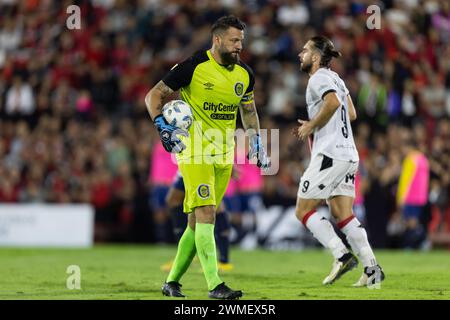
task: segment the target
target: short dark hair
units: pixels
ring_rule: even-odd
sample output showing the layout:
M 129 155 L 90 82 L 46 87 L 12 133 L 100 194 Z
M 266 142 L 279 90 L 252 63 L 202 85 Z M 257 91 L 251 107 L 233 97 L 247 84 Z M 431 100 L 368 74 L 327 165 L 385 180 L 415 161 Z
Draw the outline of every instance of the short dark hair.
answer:
M 218 19 L 213 25 L 211 31 L 212 34 L 215 35 L 222 32 L 228 30 L 231 26 L 240 30 L 244 30 L 246 26 L 245 23 L 240 20 L 240 19 L 233 15 L 227 15 L 229 16 L 224 16 Z
M 323 67 L 330 67 L 331 60 L 334 56 L 336 58 L 341 56 L 343 55 L 339 52 L 335 50 L 334 45 L 331 40 L 324 36 L 315 36 L 310 39 L 313 43 L 314 44 L 314 48 L 321 54 L 321 59 L 320 66 Z

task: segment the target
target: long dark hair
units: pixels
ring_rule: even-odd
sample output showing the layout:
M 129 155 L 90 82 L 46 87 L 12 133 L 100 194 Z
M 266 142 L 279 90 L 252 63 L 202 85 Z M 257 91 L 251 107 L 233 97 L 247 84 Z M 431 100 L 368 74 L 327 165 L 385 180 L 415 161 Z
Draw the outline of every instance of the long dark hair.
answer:
M 337 58 L 343 55 L 339 52 L 335 50 L 334 45 L 331 40 L 324 36 L 315 36 L 310 39 L 313 43 L 316 50 L 321 54 L 321 58 L 320 65 L 322 67 L 330 67 L 331 59 L 334 58 L 332 57 Z

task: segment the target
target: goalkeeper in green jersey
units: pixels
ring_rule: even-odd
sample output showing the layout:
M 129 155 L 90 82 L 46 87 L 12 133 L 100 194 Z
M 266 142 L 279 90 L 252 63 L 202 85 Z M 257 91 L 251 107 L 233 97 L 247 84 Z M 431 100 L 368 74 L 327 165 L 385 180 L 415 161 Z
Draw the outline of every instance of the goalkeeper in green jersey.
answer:
M 174 66 L 150 91 L 146 96 L 145 103 L 157 129 L 164 147 L 169 152 L 177 153 L 177 162 L 184 180 L 186 192 L 182 211 L 188 213 L 188 225 L 179 242 L 174 264 L 162 289 L 164 295 L 184 298 L 179 281 L 190 265 L 197 252 L 205 276 L 210 298 L 225 299 L 237 299 L 242 296 L 242 291 L 229 289 L 218 275 L 214 229 L 216 210 L 220 204 L 228 184 L 233 166 L 234 154 L 234 136 L 238 108 L 240 111 L 243 124 L 249 137 L 250 147 L 248 158 L 257 158 L 257 165 L 263 169 L 270 168 L 270 161 L 261 143 L 259 121 L 253 96 L 254 78 L 252 70 L 238 58 L 243 46 L 245 24 L 233 16 L 226 16 L 217 20 L 212 27 L 212 47 L 208 50 L 198 52 L 186 60 Z M 191 106 L 195 121 L 188 132 L 183 132 L 178 136 L 181 130 L 167 123 L 161 113 L 166 97 L 179 90 L 182 99 Z

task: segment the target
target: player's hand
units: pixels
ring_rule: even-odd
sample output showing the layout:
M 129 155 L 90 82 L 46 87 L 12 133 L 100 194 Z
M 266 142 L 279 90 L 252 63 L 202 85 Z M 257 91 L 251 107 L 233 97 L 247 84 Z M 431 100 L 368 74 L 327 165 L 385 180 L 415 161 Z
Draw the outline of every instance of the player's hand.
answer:
M 270 159 L 267 155 L 264 148 L 260 137 L 258 133 L 250 137 L 249 145 L 250 149 L 247 158 L 250 160 L 254 158 L 258 159 L 257 160 L 257 165 L 258 167 L 264 169 L 262 170 L 266 170 L 271 166 L 271 162 Z
M 154 120 L 154 123 L 157 129 L 160 136 L 161 141 L 166 151 L 173 153 L 179 153 L 183 151 L 186 147 L 184 143 L 176 135 L 182 135 L 186 137 L 189 136 L 188 132 L 182 129 L 176 127 L 167 123 L 167 122 L 162 115 L 158 115 Z
M 300 124 L 301 125 L 297 128 L 294 128 L 293 133 L 297 138 L 301 140 L 305 140 L 313 133 L 314 129 L 314 128 L 310 121 L 302 120 L 299 119 L 298 121 Z

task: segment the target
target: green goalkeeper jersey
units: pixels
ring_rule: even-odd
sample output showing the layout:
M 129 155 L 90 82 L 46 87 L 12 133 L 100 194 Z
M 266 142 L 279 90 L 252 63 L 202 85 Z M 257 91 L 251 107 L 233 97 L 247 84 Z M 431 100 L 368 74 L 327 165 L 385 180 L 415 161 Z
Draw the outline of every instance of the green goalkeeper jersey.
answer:
M 202 158 L 215 157 L 222 157 L 233 164 L 234 136 L 237 114 L 240 104 L 253 103 L 253 94 L 254 78 L 252 70 L 245 64 L 241 62 L 233 65 L 221 65 L 216 62 L 209 51 L 199 51 L 183 62 L 174 66 L 163 79 L 164 83 L 174 91 L 180 90 L 180 97 L 191 106 L 194 117 L 194 122 L 190 129 L 188 138 L 181 137 L 186 146 L 186 150 L 177 155 L 177 159 L 192 159 L 196 163 L 201 163 Z

